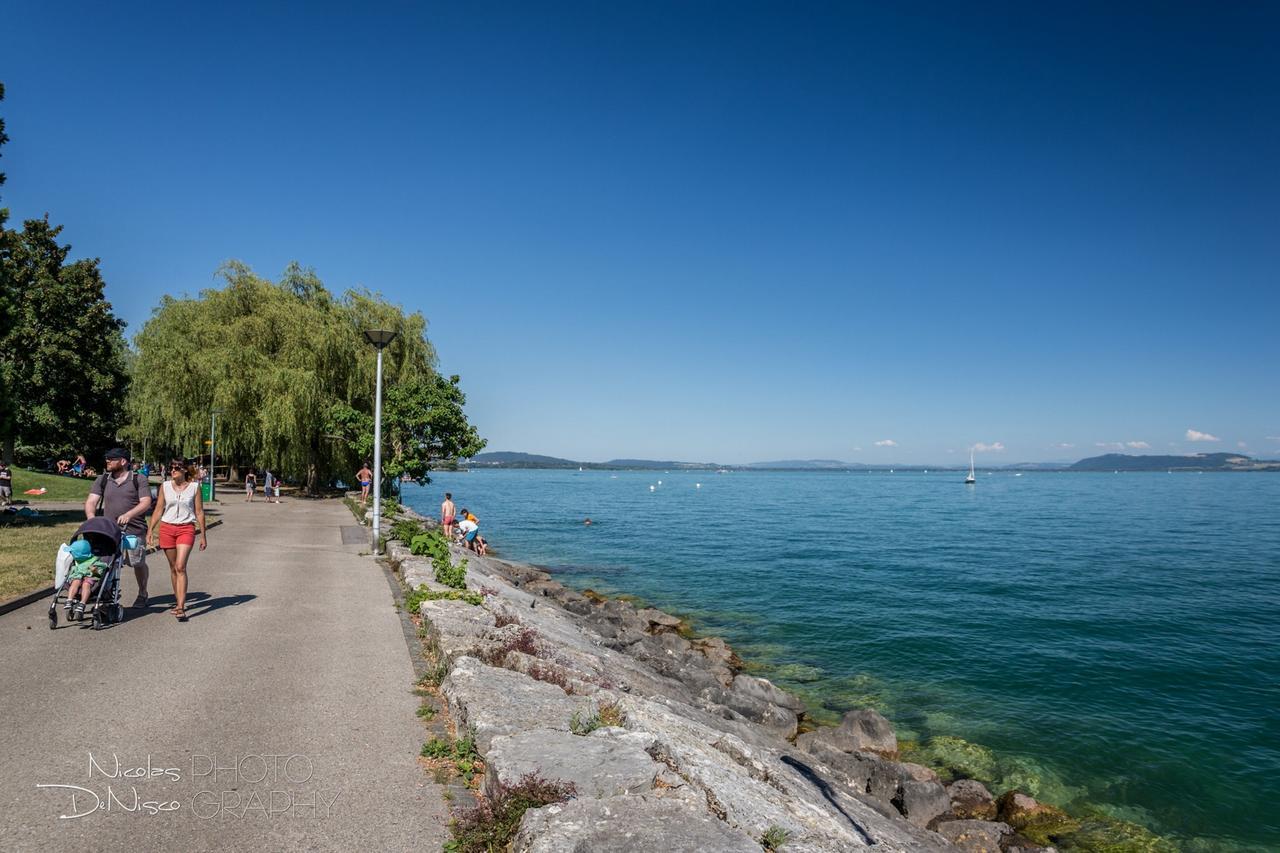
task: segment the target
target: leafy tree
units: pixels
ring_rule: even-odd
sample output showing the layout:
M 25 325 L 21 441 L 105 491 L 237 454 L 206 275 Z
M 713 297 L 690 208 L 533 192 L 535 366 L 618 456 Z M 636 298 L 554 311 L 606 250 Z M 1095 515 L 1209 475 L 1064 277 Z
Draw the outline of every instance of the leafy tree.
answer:
M 0 266 L 0 346 L 7 339 L 12 323 L 11 287 L 3 266 Z M 9 437 L 12 433 L 12 417 L 8 403 L 10 399 L 6 377 L 6 371 L 0 366 L 0 436 Z M 9 215 L 9 209 L 0 204 L 0 257 L 4 252 L 10 236 L 6 226 Z M 2 449 L 4 461 L 13 463 L 12 441 L 5 440 Z M 0 114 L 0 149 L 8 141 L 4 118 Z M 4 101 L 5 91 L 4 84 L 0 81 L 0 102 Z M 0 170 L 0 188 L 6 182 L 6 174 Z M 0 352 L 1 359 L 4 352 Z
M 0 425 L 6 459 L 12 457 L 15 440 L 21 440 L 35 455 L 49 455 L 74 450 L 96 452 L 114 443 L 116 431 L 123 419 L 123 404 L 128 381 L 123 325 L 106 300 L 97 258 L 66 263 L 71 247 L 57 243 L 62 228 L 44 219 L 27 220 L 21 233 L 6 231 L 0 244 L 0 276 L 5 303 L 5 322 L 0 341 L 0 371 L 5 393 L 5 419 Z
M 418 482 L 429 482 L 428 472 L 438 463 L 476 455 L 485 445 L 474 426 L 468 423 L 463 410 L 465 400 L 458 375 L 446 377 L 434 373 L 402 381 L 389 386 L 384 393 L 382 426 L 384 446 L 383 474 L 394 481 L 405 475 Z M 373 417 L 344 405 L 337 405 L 330 412 L 328 434 L 341 436 L 360 459 L 370 459 L 373 454 Z
M 384 354 L 384 381 L 387 388 L 436 381 L 434 351 L 425 336 L 426 322 L 420 313 L 407 314 L 369 291 L 350 291 L 338 297 L 330 293 L 313 271 L 292 263 L 277 283 L 257 276 L 243 263 L 230 262 L 219 271 L 226 286 L 203 291 L 198 298 L 165 298 L 135 340 L 137 355 L 129 434 L 189 454 L 198 451 L 209 431 L 209 411 L 220 408 L 217 445 L 221 458 L 234 466 L 265 465 L 304 482 L 310 491 L 337 475 L 349 479 L 359 465 L 365 443 L 361 430 L 373 407 L 375 351 L 364 342 L 361 330 L 375 326 L 400 332 Z M 442 421 L 450 429 L 469 429 L 459 407 L 460 422 Z M 468 443 L 443 437 L 435 442 L 442 448 Z M 347 420 L 334 421 L 337 412 Z

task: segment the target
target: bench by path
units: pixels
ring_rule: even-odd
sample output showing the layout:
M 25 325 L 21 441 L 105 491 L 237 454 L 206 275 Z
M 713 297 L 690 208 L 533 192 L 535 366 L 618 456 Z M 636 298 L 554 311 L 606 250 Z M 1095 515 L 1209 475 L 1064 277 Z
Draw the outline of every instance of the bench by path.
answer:
M 98 633 L 63 621 L 51 632 L 46 619 L 47 599 L 0 617 L 0 849 L 222 850 L 227 849 L 389 850 L 438 849 L 447 834 L 447 812 L 438 788 L 416 762 L 425 731 L 417 719 L 411 658 L 382 570 L 343 538 L 341 528 L 353 524 L 349 511 L 338 501 L 287 501 L 281 504 L 227 502 L 218 507 L 226 524 L 210 533 L 209 551 L 192 553 L 187 623 L 162 612 L 173 603 L 164 555 L 152 555 L 151 609 Z M 126 570 L 123 601 L 132 602 L 136 592 L 131 571 Z

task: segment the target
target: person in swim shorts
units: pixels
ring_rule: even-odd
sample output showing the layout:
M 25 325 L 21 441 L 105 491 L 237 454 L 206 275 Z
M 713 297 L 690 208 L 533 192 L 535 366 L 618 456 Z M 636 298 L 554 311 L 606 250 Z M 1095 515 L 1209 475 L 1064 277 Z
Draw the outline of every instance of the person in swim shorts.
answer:
M 456 511 L 456 506 L 452 500 L 452 493 L 445 492 L 445 499 L 442 503 L 441 508 L 441 528 L 447 540 L 451 540 L 453 536 L 453 526 L 455 521 Z
M 366 505 L 369 497 L 373 474 L 369 467 L 369 463 L 366 462 L 362 468 L 357 472 L 356 478 L 361 487 L 361 506 Z

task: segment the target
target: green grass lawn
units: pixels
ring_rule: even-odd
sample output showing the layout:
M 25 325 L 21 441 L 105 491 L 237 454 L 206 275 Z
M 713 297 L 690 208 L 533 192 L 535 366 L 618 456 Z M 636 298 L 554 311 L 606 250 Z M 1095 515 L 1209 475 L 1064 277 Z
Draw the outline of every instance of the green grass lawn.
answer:
M 15 467 L 11 470 L 13 474 L 13 497 L 14 501 L 25 500 L 35 504 L 41 502 L 76 501 L 83 502 L 88 494 L 94 480 L 31 472 Z M 23 495 L 24 490 L 45 487 L 47 492 L 42 495 Z
M 21 520 L 0 513 L 0 602 L 52 585 L 55 558 L 59 544 L 66 542 L 84 519 L 83 510 L 43 512 L 39 518 Z

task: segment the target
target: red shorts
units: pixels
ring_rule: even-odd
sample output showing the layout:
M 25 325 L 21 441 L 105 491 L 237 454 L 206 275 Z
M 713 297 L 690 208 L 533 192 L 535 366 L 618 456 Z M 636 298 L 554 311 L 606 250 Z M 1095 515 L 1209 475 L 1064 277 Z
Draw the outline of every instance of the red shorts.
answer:
M 161 522 L 159 532 L 159 548 L 164 549 L 172 548 L 181 545 L 194 546 L 195 540 L 195 524 L 173 524 Z

